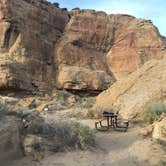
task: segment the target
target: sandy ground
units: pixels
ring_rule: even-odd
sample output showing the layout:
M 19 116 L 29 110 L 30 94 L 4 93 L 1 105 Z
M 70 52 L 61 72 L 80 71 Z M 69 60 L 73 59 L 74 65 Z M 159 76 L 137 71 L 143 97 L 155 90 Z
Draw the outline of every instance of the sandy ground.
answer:
M 157 166 L 158 161 L 162 159 L 166 159 L 166 152 L 162 151 L 160 146 L 154 143 L 149 139 L 145 139 L 138 135 L 140 127 L 132 127 L 126 133 L 122 132 L 108 131 L 110 132 L 98 132 L 96 138 L 97 148 L 90 151 L 75 151 L 52 154 L 45 157 L 42 161 L 38 162 L 32 161 L 32 158 L 23 158 L 19 160 L 9 163 L 3 166 Z M 94 121 L 90 120 L 83 120 L 82 123 L 88 125 L 92 128 L 94 125 Z

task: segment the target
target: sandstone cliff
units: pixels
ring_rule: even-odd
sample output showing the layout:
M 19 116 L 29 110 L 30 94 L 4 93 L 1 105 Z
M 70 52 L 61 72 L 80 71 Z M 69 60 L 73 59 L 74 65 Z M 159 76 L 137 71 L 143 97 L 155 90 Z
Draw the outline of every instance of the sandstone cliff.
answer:
M 133 73 L 126 78 L 118 81 L 112 86 L 107 90 L 101 93 L 97 98 L 96 104 L 95 107 L 97 108 L 101 108 L 110 110 L 110 108 L 119 111 L 123 118 L 130 119 L 138 117 L 142 114 L 144 109 L 150 105 L 158 102 L 165 101 L 166 97 L 166 59 L 163 59 L 159 60 L 151 60 L 147 62 L 144 66 Z
M 147 60 L 154 58 L 159 59 L 164 56 L 166 48 L 165 45 L 165 38 L 160 35 L 157 29 L 151 22 L 126 15 L 108 15 L 103 12 L 96 12 L 92 10 L 83 10 L 75 9 L 69 12 L 65 9 L 60 9 L 57 4 L 52 4 L 44 0 L 1 0 L 0 3 L 0 83 L 0 89 L 7 89 L 47 92 L 51 91 L 56 88 L 78 91 L 101 91 L 107 88 L 117 80 L 131 73 L 142 66 Z
M 43 90 L 47 91 L 52 89 L 54 77 L 54 70 L 55 66 L 53 62 L 53 54 L 56 42 L 60 38 L 67 23 L 69 19 L 68 12 L 58 8 L 54 5 L 51 4 L 46 1 L 38 0 L 1 0 L 0 3 L 0 72 L 0 87 L 3 88 L 19 89 L 23 90 L 36 91 L 36 90 L 43 91 Z

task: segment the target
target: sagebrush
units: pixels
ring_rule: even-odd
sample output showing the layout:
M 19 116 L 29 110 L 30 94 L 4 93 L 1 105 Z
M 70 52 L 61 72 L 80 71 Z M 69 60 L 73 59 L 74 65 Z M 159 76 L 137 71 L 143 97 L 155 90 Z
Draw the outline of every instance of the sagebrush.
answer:
M 165 114 L 166 112 L 166 104 L 164 103 L 157 103 L 153 104 L 145 109 L 143 114 L 143 118 L 144 122 L 152 124 L 150 123 L 152 123 L 156 120 L 162 115 L 160 114 Z
M 53 151 L 58 151 L 65 150 L 69 148 L 72 148 L 77 149 L 75 148 L 83 149 L 87 149 L 91 147 L 95 146 L 95 130 L 89 128 L 89 127 L 76 122 L 56 122 L 58 123 L 49 124 L 45 124 L 43 123 L 39 124 L 39 123 L 35 125 L 34 133 L 30 133 L 33 134 L 35 134 L 40 136 L 44 138 L 47 138 L 53 140 L 50 142 L 54 142 L 53 147 L 52 145 Z
M 0 114 L 3 115 L 18 115 L 23 116 L 32 112 L 33 112 L 33 110 L 26 107 L 24 107 L 17 105 L 12 105 L 5 102 L 0 102 Z

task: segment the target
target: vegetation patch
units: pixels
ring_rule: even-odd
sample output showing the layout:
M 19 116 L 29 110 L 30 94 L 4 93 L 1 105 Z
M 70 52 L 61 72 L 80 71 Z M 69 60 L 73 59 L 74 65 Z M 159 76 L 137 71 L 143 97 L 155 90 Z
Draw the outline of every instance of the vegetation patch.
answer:
M 18 115 L 23 116 L 31 113 L 32 111 L 33 113 L 33 110 L 26 107 L 22 107 L 17 105 L 12 105 L 5 102 L 0 102 L 0 114 L 3 115 Z
M 160 139 L 156 139 L 155 142 L 160 145 L 162 146 L 166 146 L 166 142 Z
M 95 98 L 94 97 L 90 97 L 88 98 L 80 98 L 75 105 L 75 107 L 85 108 L 89 108 L 93 107 L 93 106 L 95 102 Z
M 166 104 L 164 103 L 157 103 L 153 104 L 145 109 L 143 115 L 143 121 L 147 123 L 151 124 L 156 120 L 159 118 L 160 118 L 161 114 L 166 113 Z
M 88 149 L 95 146 L 95 130 L 89 128 L 89 127 L 76 122 L 59 122 L 51 124 L 47 123 L 36 123 L 38 124 L 34 126 L 36 127 L 31 126 L 32 130 L 27 134 L 33 134 L 43 138 L 47 142 L 49 141 L 51 144 L 51 151 L 57 152 L 58 151 L 63 151 L 67 149 Z
M 95 118 L 95 114 L 93 110 L 88 110 L 86 117 L 90 119 L 91 119 Z
M 160 160 L 157 165 L 158 166 L 166 166 L 166 161 L 164 160 Z

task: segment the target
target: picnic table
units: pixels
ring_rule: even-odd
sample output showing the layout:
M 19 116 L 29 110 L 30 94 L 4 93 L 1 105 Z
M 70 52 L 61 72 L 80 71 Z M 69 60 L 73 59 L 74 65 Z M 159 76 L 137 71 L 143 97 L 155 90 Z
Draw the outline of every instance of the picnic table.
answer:
M 96 122 L 95 123 L 95 128 L 100 131 L 106 131 L 110 129 L 110 128 L 114 128 L 112 129 L 119 131 L 124 131 L 126 132 L 128 128 L 129 124 L 129 122 L 128 121 L 124 121 L 122 122 L 118 121 L 118 112 L 114 113 L 115 112 L 105 112 L 107 111 L 103 112 L 103 117 L 100 121 Z M 105 125 L 103 125 L 103 123 L 105 120 Z

